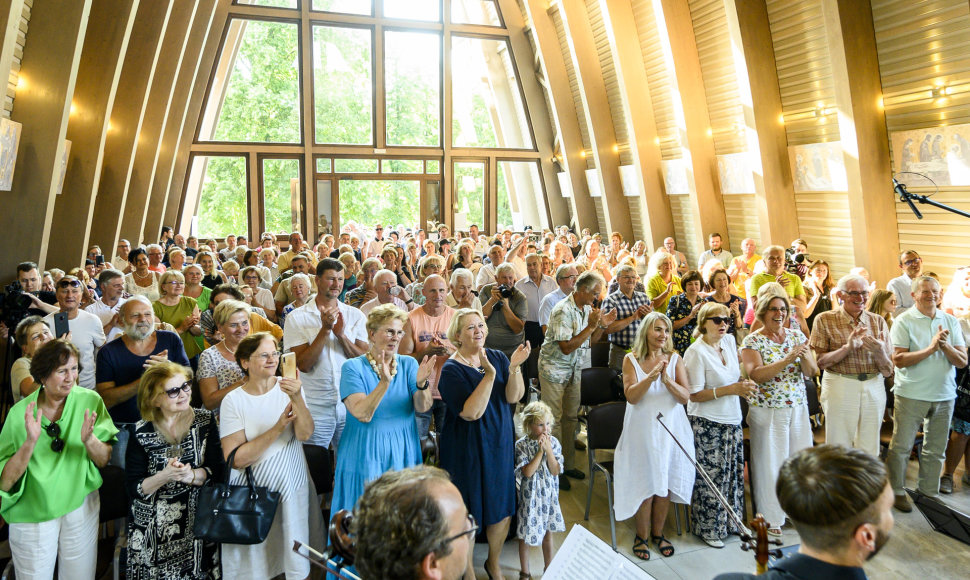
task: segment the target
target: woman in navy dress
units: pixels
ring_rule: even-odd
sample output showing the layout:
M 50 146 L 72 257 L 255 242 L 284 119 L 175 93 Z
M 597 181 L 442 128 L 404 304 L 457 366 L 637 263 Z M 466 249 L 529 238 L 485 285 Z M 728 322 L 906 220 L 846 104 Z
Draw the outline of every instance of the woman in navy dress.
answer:
M 469 512 L 486 532 L 489 548 L 485 568 L 490 577 L 502 578 L 498 559 L 509 528 L 510 516 L 515 512 L 514 431 L 511 405 L 520 400 L 525 390 L 520 365 L 529 357 L 530 347 L 526 344 L 520 345 L 510 359 L 501 351 L 484 348 L 487 327 L 481 313 L 473 309 L 460 309 L 455 313 L 447 334 L 456 351 L 444 364 L 438 386 L 446 406 L 447 415 L 440 438 L 440 465 L 450 473 L 452 480 L 461 493 Z M 475 578 L 470 553 L 465 578 Z

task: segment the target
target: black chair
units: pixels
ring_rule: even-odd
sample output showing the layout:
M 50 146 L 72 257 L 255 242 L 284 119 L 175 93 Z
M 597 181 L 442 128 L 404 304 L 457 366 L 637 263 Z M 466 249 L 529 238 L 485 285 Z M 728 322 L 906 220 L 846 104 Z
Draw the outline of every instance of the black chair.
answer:
M 316 490 L 317 494 L 325 494 L 333 491 L 334 479 L 333 461 L 330 451 L 322 446 L 310 444 L 304 444 L 303 449 L 310 474 Z
M 99 523 L 104 524 L 112 521 L 116 522 L 115 537 L 112 556 L 113 578 L 117 580 L 120 576 L 120 570 L 122 559 L 122 551 L 127 549 L 127 527 L 125 521 L 127 517 L 130 502 L 126 486 L 126 471 L 119 466 L 109 465 L 100 469 L 103 482 L 99 490 L 100 505 L 99 518 Z M 101 578 L 108 564 L 99 564 L 96 577 Z
M 813 445 L 819 445 L 825 443 L 824 416 L 820 403 L 819 388 L 814 379 L 804 378 L 808 410 L 813 438 Z
M 601 341 L 599 342 L 591 343 L 591 367 L 609 367 L 609 353 L 610 343 L 606 341 Z
M 584 519 L 588 520 L 591 506 L 593 486 L 596 472 L 603 472 L 606 481 L 608 506 L 610 522 L 612 547 L 616 552 L 615 516 L 613 510 L 613 474 L 614 464 L 613 460 L 599 462 L 594 460 L 595 450 L 612 450 L 616 448 L 621 434 L 626 407 L 626 403 L 620 402 L 613 402 L 594 407 L 589 412 L 587 419 L 588 463 L 590 478 L 588 489 L 586 508 Z
M 616 395 L 613 385 L 620 375 L 614 368 L 592 366 L 594 367 L 582 370 L 581 379 L 581 394 L 580 405 L 589 407 L 619 400 Z

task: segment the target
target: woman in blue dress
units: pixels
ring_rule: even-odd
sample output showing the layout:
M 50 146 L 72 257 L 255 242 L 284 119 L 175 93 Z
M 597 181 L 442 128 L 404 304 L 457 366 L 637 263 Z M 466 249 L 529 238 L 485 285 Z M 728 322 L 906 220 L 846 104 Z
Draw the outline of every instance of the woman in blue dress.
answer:
M 344 430 L 337 453 L 334 494 L 331 504 L 332 514 L 342 509 L 352 510 L 367 484 L 389 470 L 398 470 L 421 463 L 422 458 L 414 413 L 427 411 L 433 404 L 427 381 L 433 371 L 434 359 L 426 356 L 419 366 L 415 359 L 397 354 L 407 314 L 392 304 L 375 307 L 368 316 L 366 324 L 371 349 L 362 356 L 348 360 L 341 366 L 340 395 L 348 411 Z
M 520 365 L 529 357 L 530 347 L 526 344 L 520 345 L 510 359 L 501 351 L 484 348 L 487 328 L 480 312 L 473 309 L 460 309 L 454 314 L 447 336 L 457 350 L 444 364 L 438 386 L 446 406 L 446 417 L 440 437 L 440 465 L 449 472 L 455 485 L 460 491 L 468 511 L 485 530 L 489 546 L 485 569 L 490 578 L 502 578 L 498 557 L 508 533 L 510 517 L 515 511 L 514 432 L 511 405 L 520 400 L 525 390 Z M 470 553 L 465 578 L 475 578 Z

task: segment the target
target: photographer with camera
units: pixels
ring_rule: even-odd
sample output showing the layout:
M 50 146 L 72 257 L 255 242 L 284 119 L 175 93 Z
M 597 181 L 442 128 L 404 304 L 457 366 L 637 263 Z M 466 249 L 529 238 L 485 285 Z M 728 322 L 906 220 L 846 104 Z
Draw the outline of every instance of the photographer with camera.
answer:
M 22 294 L 30 301 L 29 306 L 26 300 L 22 300 L 21 306 L 26 306 L 24 317 L 28 314 L 44 315 L 59 311 L 54 293 L 42 291 L 41 276 L 36 264 L 32 262 L 24 262 L 17 265 L 17 288 L 12 284 L 6 288 L 7 296 Z M 4 307 L 5 315 L 8 307 L 5 302 Z
M 807 244 L 803 239 L 794 239 L 789 248 L 785 250 L 785 265 L 786 271 L 797 276 L 798 276 L 803 282 L 812 264 L 809 255 Z
M 500 350 L 510 358 L 516 349 L 525 339 L 524 322 L 528 314 L 528 300 L 522 292 L 515 288 L 516 270 L 512 264 L 505 262 L 496 268 L 496 283 L 483 286 L 478 298 L 482 303 L 482 311 L 488 330 L 485 347 Z

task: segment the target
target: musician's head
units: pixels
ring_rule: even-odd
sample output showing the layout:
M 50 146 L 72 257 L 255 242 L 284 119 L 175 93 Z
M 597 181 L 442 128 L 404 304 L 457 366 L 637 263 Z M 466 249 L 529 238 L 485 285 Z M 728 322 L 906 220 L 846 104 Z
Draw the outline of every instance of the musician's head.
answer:
M 356 537 L 356 566 L 363 578 L 428 579 L 454 580 L 461 577 L 467 565 L 477 526 L 466 509 L 460 493 L 443 470 L 425 466 L 387 472 L 366 487 L 356 506 L 350 532 Z
M 876 554 L 889 538 L 894 522 L 892 510 L 894 499 L 885 465 L 878 459 L 860 450 L 826 444 L 802 450 L 791 457 L 782 465 L 777 482 L 776 492 L 781 506 L 793 523 L 805 548 L 813 555 L 822 554 L 845 563 L 858 566 Z

